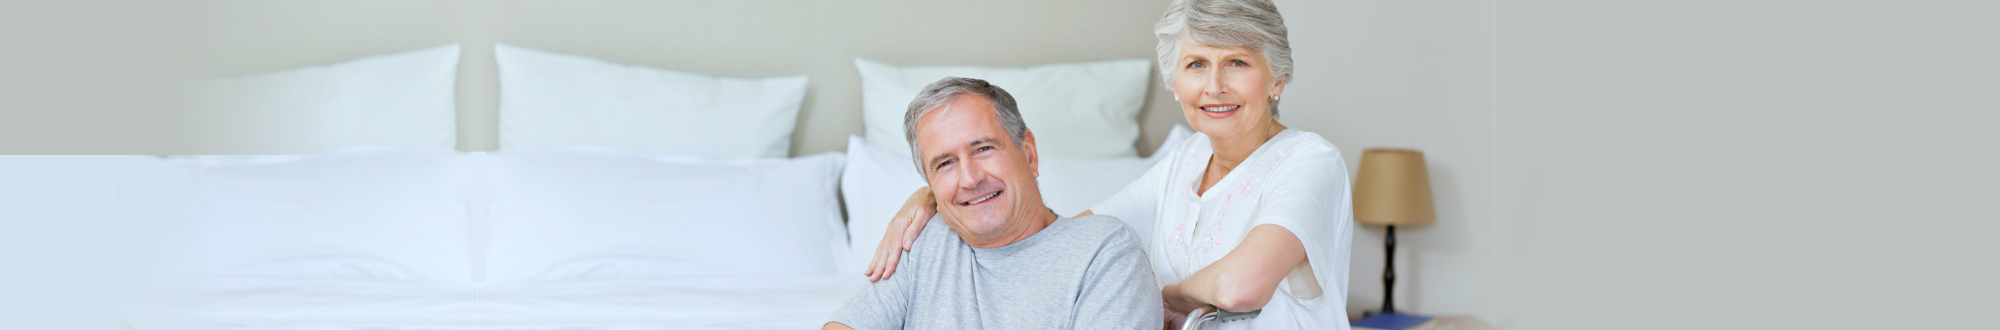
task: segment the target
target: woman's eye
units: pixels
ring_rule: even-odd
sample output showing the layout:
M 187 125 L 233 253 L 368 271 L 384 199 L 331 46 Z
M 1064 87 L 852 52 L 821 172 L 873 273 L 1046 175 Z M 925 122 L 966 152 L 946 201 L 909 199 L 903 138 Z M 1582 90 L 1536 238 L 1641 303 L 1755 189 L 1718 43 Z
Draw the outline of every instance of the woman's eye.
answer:
M 1205 67 L 1205 64 L 1201 62 L 1191 62 L 1187 67 L 1197 69 Z
M 1245 66 L 1249 65 L 1245 62 L 1240 60 L 1233 60 L 1231 64 L 1235 66 Z

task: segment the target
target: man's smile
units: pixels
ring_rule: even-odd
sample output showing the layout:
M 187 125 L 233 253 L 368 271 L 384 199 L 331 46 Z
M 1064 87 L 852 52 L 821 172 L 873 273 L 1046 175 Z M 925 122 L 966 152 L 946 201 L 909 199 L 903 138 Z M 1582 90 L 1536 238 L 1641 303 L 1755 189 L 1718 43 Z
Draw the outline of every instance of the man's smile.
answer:
M 1004 188 L 1003 190 L 997 190 L 990 194 L 985 195 L 974 200 L 963 202 L 959 202 L 960 206 L 969 206 L 982 203 L 990 200 L 1004 192 Z

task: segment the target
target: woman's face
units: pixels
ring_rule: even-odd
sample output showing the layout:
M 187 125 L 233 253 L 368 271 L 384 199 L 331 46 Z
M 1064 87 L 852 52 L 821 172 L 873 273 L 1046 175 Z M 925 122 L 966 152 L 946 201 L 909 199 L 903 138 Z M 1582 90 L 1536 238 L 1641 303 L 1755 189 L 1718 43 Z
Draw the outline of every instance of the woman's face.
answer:
M 1180 43 L 1180 50 L 1174 70 L 1173 92 L 1181 106 L 1185 117 L 1192 128 L 1214 139 L 1225 139 L 1239 137 L 1254 131 L 1261 125 L 1275 124 L 1270 111 L 1271 100 L 1282 93 L 1284 82 L 1274 76 L 1263 55 L 1243 47 L 1221 48 L 1194 43 L 1184 38 Z

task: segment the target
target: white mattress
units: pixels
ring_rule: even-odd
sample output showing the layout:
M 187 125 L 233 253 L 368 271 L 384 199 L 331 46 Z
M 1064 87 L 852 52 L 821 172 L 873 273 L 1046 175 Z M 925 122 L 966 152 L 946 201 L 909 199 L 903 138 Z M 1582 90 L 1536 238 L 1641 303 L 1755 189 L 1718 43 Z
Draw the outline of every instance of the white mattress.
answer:
M 785 276 L 573 281 L 511 284 L 484 284 L 354 281 L 328 281 L 264 280 L 252 278 L 175 279 L 169 284 L 153 283 L 158 290 L 146 300 L 133 324 L 136 329 L 808 329 L 823 326 L 833 311 L 867 283 L 863 277 L 847 274 Z

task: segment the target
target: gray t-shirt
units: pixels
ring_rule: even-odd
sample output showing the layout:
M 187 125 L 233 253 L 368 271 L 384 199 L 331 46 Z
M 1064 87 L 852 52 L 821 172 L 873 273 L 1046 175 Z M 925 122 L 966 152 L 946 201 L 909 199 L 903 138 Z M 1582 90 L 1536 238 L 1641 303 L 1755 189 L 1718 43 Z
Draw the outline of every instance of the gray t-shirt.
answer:
M 1060 217 L 1048 227 L 1020 242 L 988 250 L 969 246 L 938 217 L 931 218 L 913 246 L 900 260 L 892 277 L 872 283 L 833 314 L 832 320 L 859 330 L 912 329 L 1156 329 L 1162 326 L 1161 298 L 1148 261 L 1133 231 L 1116 218 L 1095 215 L 1072 219 Z

